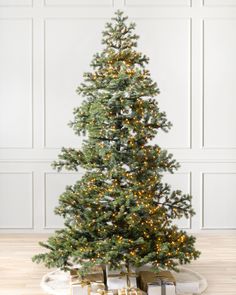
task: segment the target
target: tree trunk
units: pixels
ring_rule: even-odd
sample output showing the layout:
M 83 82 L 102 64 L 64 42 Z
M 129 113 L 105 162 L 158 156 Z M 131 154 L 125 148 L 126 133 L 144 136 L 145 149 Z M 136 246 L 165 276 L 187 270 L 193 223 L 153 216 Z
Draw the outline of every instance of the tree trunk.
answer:
M 130 289 L 131 285 L 130 278 L 129 274 L 130 276 L 130 266 L 128 262 L 127 262 L 125 266 L 126 266 L 126 274 L 127 272 L 126 276 L 126 280 L 127 288 Z
M 108 290 L 107 279 L 107 269 L 106 265 L 102 265 L 103 274 L 104 280 L 105 290 Z

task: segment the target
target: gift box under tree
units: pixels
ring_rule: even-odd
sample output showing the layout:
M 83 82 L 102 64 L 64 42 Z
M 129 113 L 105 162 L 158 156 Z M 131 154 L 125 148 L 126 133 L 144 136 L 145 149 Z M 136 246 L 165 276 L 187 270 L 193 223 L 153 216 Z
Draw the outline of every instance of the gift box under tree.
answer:
M 118 291 L 118 295 L 143 295 L 147 293 L 145 293 L 141 290 L 137 288 L 122 288 L 124 289 L 119 289 Z
M 119 269 L 113 270 L 108 267 L 106 268 L 107 280 L 107 284 L 108 290 L 117 290 L 129 288 L 137 288 L 137 275 L 134 269 L 131 269 L 127 270 L 124 265 L 121 269 Z
M 170 271 L 162 271 L 158 273 L 157 273 L 150 271 L 140 271 L 139 274 L 139 287 L 149 295 L 174 295 L 176 294 L 176 290 L 175 286 L 176 282 L 174 277 L 173 276 Z
M 87 295 L 104 294 L 105 289 L 104 278 L 102 268 L 98 268 L 91 270 L 92 272 L 82 276 L 78 273 L 78 269 L 76 268 L 70 271 L 70 283 L 71 295 Z

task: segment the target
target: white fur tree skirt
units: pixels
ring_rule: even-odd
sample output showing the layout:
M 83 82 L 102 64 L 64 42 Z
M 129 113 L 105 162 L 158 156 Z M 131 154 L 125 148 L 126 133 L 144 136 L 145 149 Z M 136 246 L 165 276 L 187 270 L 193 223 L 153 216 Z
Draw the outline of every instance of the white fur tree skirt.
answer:
M 206 290 L 207 286 L 207 282 L 205 278 L 200 274 L 196 272 L 190 270 L 186 268 L 180 268 L 180 273 L 173 272 L 173 274 L 176 279 L 176 293 L 179 295 L 190 295 L 201 294 Z M 55 270 L 57 271 L 50 272 L 43 276 L 41 284 L 42 289 L 48 294 L 57 295 L 70 295 L 69 274 L 59 270 Z M 193 290 L 190 293 L 189 290 Z

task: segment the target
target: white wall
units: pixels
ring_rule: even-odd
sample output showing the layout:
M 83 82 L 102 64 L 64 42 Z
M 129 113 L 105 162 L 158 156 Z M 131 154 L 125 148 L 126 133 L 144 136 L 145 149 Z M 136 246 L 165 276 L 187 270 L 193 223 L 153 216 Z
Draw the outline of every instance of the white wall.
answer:
M 81 140 L 75 136 L 67 124 L 72 117 L 72 109 L 82 102 L 75 92 L 76 87 L 82 80 L 82 73 L 88 70 L 92 55 L 101 48 L 101 31 L 105 23 L 112 15 L 115 9 L 122 8 L 137 24 L 137 31 L 140 35 L 139 49 L 150 57 L 150 69 L 161 90 L 160 105 L 174 125 L 170 133 L 159 136 L 156 141 L 173 153 L 182 166 L 177 174 L 166 176 L 166 180 L 194 196 L 193 205 L 197 213 L 191 220 L 180 220 L 180 226 L 192 230 L 236 229 L 236 118 L 235 114 L 236 104 L 236 0 L 64 0 L 0 0 L 0 232 L 47 232 L 62 225 L 62 220 L 53 214 L 53 209 L 57 203 L 57 198 L 67 184 L 73 183 L 82 174 L 68 173 L 58 174 L 50 168 L 50 162 L 56 158 L 61 146 L 81 146 Z

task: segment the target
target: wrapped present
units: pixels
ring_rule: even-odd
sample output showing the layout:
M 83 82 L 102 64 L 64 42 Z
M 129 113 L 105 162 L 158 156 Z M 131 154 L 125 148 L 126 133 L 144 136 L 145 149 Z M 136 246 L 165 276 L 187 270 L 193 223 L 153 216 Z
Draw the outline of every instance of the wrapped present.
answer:
M 137 288 L 137 274 L 131 269 L 132 270 L 128 273 L 126 272 L 124 268 L 123 268 L 119 270 L 110 270 L 107 266 L 107 285 L 109 290 L 115 290 L 127 288 L 127 275 L 129 276 L 130 284 L 131 287 L 133 288 Z
M 118 295 L 143 295 L 143 293 L 140 289 L 136 288 L 123 288 L 118 290 Z
M 88 285 L 81 285 L 79 282 L 78 284 L 74 283 L 76 284 L 71 284 L 71 289 L 70 287 L 71 293 L 69 294 L 74 295 L 90 295 L 90 286 Z
M 107 294 L 105 291 L 105 287 L 104 283 L 94 282 L 89 282 L 81 281 L 79 282 L 72 282 L 70 286 L 71 286 L 71 295 L 100 295 L 98 294 L 103 295 Z M 112 291 L 111 294 L 109 295 L 113 295 Z
M 94 295 L 114 295 L 114 292 L 110 290 L 97 290 L 97 292 L 95 293 L 92 294 Z
M 172 272 L 166 271 L 162 271 L 158 273 L 156 273 L 149 271 L 143 271 L 139 272 L 139 280 L 140 288 L 144 291 L 148 293 L 148 295 L 174 295 L 176 294 L 176 290 L 175 286 L 176 282 L 175 279 L 171 273 Z
M 74 284 L 72 285 L 71 286 L 71 295 L 113 295 L 115 294 L 111 291 L 107 291 L 104 289 L 96 289 L 96 290 L 91 287 L 91 285 L 83 286 L 80 285 L 82 284 Z
M 70 271 L 70 277 L 71 295 L 88 295 L 103 294 L 105 290 L 104 278 L 103 276 L 102 269 L 100 268 L 91 270 L 92 272 L 81 277 L 78 273 L 78 269 L 75 268 Z
M 95 266 L 90 269 L 89 274 L 88 274 L 85 276 L 92 275 L 90 276 L 96 275 L 95 279 L 96 278 L 97 280 L 97 277 L 98 273 L 101 277 L 101 280 L 104 281 L 103 274 L 103 270 L 101 266 Z M 80 267 L 76 267 L 76 265 L 74 268 L 70 270 L 70 278 L 76 278 L 81 277 L 79 273 L 79 271 Z
M 92 268 L 91 268 L 90 272 L 82 277 L 81 276 L 78 271 L 80 269 L 75 267 L 74 269 L 70 270 L 70 276 L 71 282 L 79 282 L 83 281 L 87 282 L 95 282 L 104 283 L 104 279 L 103 272 L 102 268 L 100 266 L 96 266 Z

